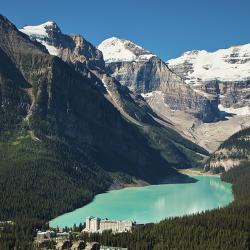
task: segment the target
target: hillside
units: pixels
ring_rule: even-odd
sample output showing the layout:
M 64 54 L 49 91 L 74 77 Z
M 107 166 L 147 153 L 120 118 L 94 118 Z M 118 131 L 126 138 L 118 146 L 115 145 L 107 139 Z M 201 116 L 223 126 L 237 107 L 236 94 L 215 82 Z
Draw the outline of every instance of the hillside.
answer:
M 125 119 L 137 126 L 139 130 L 148 141 L 151 146 L 161 153 L 165 160 L 175 167 L 180 168 L 187 166 L 196 166 L 198 161 L 203 160 L 200 154 L 207 155 L 206 151 L 178 134 L 170 124 L 163 120 L 155 113 L 142 96 L 131 91 L 108 73 L 105 67 L 105 62 L 101 51 L 95 47 L 80 35 L 70 35 L 64 34 L 55 22 L 47 22 L 36 26 L 25 26 L 19 30 L 30 36 L 29 37 L 33 40 L 37 41 L 44 45 L 52 55 L 55 50 L 56 55 L 66 62 L 81 74 L 89 79 L 98 87 L 105 97 L 120 113 Z M 134 53 L 138 54 L 142 61 L 145 51 L 141 48 L 134 46 Z M 118 55 L 119 53 L 114 52 L 113 55 Z M 110 52 L 114 48 L 110 46 Z M 149 57 L 147 53 L 145 60 Z M 170 126 L 163 126 L 164 123 Z
M 210 156 L 205 166 L 205 169 L 217 172 L 222 171 L 227 171 L 232 168 L 236 168 L 242 164 L 246 162 L 250 163 L 250 128 L 246 128 L 238 132 L 233 135 L 228 139 L 222 143 L 218 149 Z
M 232 135 L 240 130 L 250 126 L 250 105 L 249 101 L 250 87 L 250 73 L 249 69 L 250 61 L 250 44 L 242 44 L 244 45 L 233 46 L 225 49 L 221 49 L 211 52 L 204 50 L 198 50 L 188 51 L 184 53 L 179 57 L 167 61 L 168 67 L 178 75 L 184 79 L 185 83 L 191 86 L 197 91 L 206 94 L 212 94 L 217 95 L 218 101 L 219 114 L 218 121 L 211 123 L 200 123 L 188 116 L 183 116 L 176 114 L 170 119 L 174 122 L 183 121 L 181 129 L 192 136 L 197 143 L 212 152 L 216 150 L 223 141 L 227 139 Z

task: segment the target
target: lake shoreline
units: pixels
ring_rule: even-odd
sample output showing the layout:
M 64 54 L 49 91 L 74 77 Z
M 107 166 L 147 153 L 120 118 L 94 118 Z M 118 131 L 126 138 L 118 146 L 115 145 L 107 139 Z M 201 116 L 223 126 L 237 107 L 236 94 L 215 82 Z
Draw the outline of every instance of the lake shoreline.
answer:
M 178 172 L 182 174 L 187 175 L 191 177 L 200 176 L 215 176 L 220 177 L 220 174 L 216 174 L 209 172 L 205 172 L 203 171 L 205 170 L 201 169 L 193 168 L 195 169 L 189 168 L 185 169 L 179 169 Z
M 133 178 L 132 182 L 130 183 L 123 182 L 115 178 L 114 177 L 114 181 L 110 187 L 106 190 L 102 192 L 96 194 L 91 200 L 87 202 L 84 206 L 86 206 L 94 201 L 95 197 L 102 194 L 108 193 L 111 191 L 117 191 L 129 188 L 134 188 L 138 187 L 138 188 L 142 187 L 158 185 L 165 184 L 181 184 L 181 183 L 185 184 L 189 183 L 188 179 L 180 179 L 180 177 L 176 176 L 164 180 L 166 181 L 162 182 L 157 183 L 159 184 L 152 184 L 143 180 L 139 179 Z M 189 168 L 185 169 L 176 169 L 178 173 L 188 177 L 207 176 L 220 176 L 220 175 L 207 172 L 203 172 L 203 170 L 202 169 L 193 168 Z M 66 213 L 70 213 L 77 209 L 81 208 L 81 206 L 75 209 L 73 210 Z M 53 220 L 53 219 L 49 221 L 49 225 Z M 62 215 L 60 215 L 56 217 L 60 217 Z
M 133 178 L 131 182 L 129 183 L 120 180 L 116 178 L 113 179 L 113 182 L 109 188 L 106 192 L 117 190 L 119 190 L 130 187 L 143 187 L 152 185 L 171 184 L 191 183 L 194 182 L 191 177 L 200 176 L 211 176 L 215 174 L 202 173 L 202 170 L 194 169 L 176 169 L 177 173 L 181 174 L 180 175 L 176 175 L 162 179 L 162 180 L 156 183 L 151 183 L 144 180 L 140 179 Z
M 127 183 L 115 180 L 113 183 L 106 192 L 117 190 L 119 190 L 130 187 L 142 187 L 151 185 L 151 184 L 147 182 L 140 179 L 133 179 L 133 182 L 131 183 Z
M 226 206 L 232 201 L 229 192 L 231 189 L 228 184 L 223 182 L 218 178 L 212 178 L 216 176 L 214 175 L 205 176 L 202 172 L 197 178 L 198 181 L 194 183 L 183 183 L 183 185 L 176 184 L 170 185 L 146 185 L 146 188 L 129 187 L 96 195 L 92 202 L 71 212 L 66 213 L 51 220 L 49 222 L 50 227 L 54 228 L 58 227 L 73 226 L 73 222 L 76 224 L 84 222 L 87 216 L 96 216 L 102 218 L 107 218 L 117 220 L 136 220 L 139 224 L 152 223 L 157 223 L 164 219 L 172 217 L 178 217 L 197 213 L 203 211 L 214 209 L 222 206 Z

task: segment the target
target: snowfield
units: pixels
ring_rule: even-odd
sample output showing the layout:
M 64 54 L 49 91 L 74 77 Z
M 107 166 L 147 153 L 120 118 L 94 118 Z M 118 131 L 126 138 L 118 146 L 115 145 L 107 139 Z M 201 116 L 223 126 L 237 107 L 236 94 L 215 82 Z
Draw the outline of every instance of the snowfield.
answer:
M 155 56 L 150 52 L 132 42 L 128 40 L 122 39 L 116 37 L 112 37 L 103 41 L 97 48 L 101 51 L 102 51 L 104 59 L 106 63 L 117 62 L 123 62 L 142 61 L 148 61 L 151 57 Z
M 51 21 L 49 21 L 42 24 L 35 26 L 24 26 L 20 31 L 26 34 L 31 37 L 37 38 L 41 38 L 48 37 L 47 29 L 54 26 L 55 23 Z
M 35 26 L 24 26 L 22 29 L 18 30 L 29 36 L 30 38 L 39 42 L 45 46 L 49 53 L 49 54 L 57 56 L 59 52 L 59 50 L 54 46 L 50 44 L 49 45 L 48 39 L 49 41 L 49 36 L 48 31 L 53 29 L 56 25 L 57 26 L 55 22 L 51 21 L 49 21 L 42 24 Z
M 197 82 L 201 80 L 204 81 L 214 80 L 227 81 L 237 81 L 246 80 L 250 79 L 250 44 L 246 44 L 244 45 L 236 46 L 225 49 L 221 49 L 214 52 L 208 52 L 204 50 L 200 50 L 185 52 L 181 57 L 167 61 L 170 68 L 173 68 L 185 64 L 191 64 L 191 70 L 187 74 L 185 78 L 187 83 Z

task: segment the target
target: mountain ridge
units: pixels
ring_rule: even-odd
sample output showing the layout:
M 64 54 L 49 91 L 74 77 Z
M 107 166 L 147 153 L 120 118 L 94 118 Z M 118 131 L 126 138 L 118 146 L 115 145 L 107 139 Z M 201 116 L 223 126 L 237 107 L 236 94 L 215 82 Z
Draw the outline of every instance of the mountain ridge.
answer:
M 95 82 L 96 86 L 102 89 L 104 95 L 117 109 L 125 118 L 142 128 L 147 126 L 147 129 L 142 129 L 142 133 L 154 141 L 155 136 L 151 137 L 151 132 L 158 135 L 160 133 L 166 134 L 165 130 L 169 130 L 171 128 L 158 128 L 159 124 L 155 120 L 155 116 L 157 119 L 157 114 L 153 111 L 141 96 L 129 91 L 126 87 L 121 85 L 119 81 L 109 75 L 104 66 L 100 67 L 100 66 L 105 64 L 100 50 L 97 49 L 84 39 L 78 35 L 68 35 L 64 34 L 60 31 L 62 39 L 75 36 L 87 44 L 87 46 L 83 43 L 76 45 L 70 50 L 68 49 L 67 44 L 62 48 L 63 41 L 58 40 L 54 45 L 57 50 L 61 51 L 67 50 L 67 57 L 63 57 L 63 53 L 59 53 L 58 56 L 71 65 L 82 74 Z M 173 142 L 171 141 L 173 136 L 170 136 L 170 141 L 165 140 L 165 143 L 172 145 L 171 147 L 175 148 L 175 140 L 184 142 L 184 140 L 175 138 Z M 55 40 L 53 31 L 48 36 L 48 40 L 53 42 Z M 172 162 L 170 153 L 166 160 Z M 172 132 L 167 132 L 167 134 L 177 134 L 172 129 Z M 206 154 L 206 151 L 201 151 L 197 148 L 198 151 Z M 156 148 L 158 149 L 158 143 L 155 144 Z M 36 39 L 36 37 L 32 35 L 32 39 Z M 192 150 L 196 147 L 190 146 Z M 96 62 L 91 64 L 89 61 Z M 89 53 L 85 52 L 86 48 Z M 189 143 L 185 143 L 186 147 Z M 183 151 L 179 153 L 183 155 Z M 39 36 L 37 40 L 40 40 Z
M 121 98 L 120 102 L 124 104 L 124 111 L 141 124 L 148 122 L 146 126 L 140 127 L 123 115 L 107 97 L 108 93 L 98 75 L 106 75 L 99 67 L 102 62 L 102 54 L 91 50 L 95 48 L 89 45 L 73 47 L 72 52 L 63 60 L 57 56 L 50 55 L 46 47 L 16 29 L 14 25 L 4 17 L 0 16 L 0 83 L 0 183 L 1 187 L 0 196 L 3 202 L 0 207 L 1 220 L 29 219 L 31 223 L 40 223 L 60 214 L 74 209 L 87 203 L 98 193 L 106 191 L 118 178 L 125 182 L 135 179 L 142 179 L 150 183 L 157 183 L 161 181 L 181 180 L 194 181 L 178 173 L 174 168 L 178 166 L 182 167 L 186 164 L 196 164 L 201 158 L 197 152 L 207 154 L 205 150 L 187 140 L 171 129 L 164 128 L 152 118 L 152 112 L 141 97 L 137 98 L 126 88 L 107 75 L 106 83 L 108 90 L 112 92 L 113 98 Z M 89 52 L 86 60 L 81 63 L 81 54 L 75 52 L 76 47 L 80 50 L 84 47 Z M 74 62 L 72 55 L 78 56 Z M 88 58 L 93 59 L 90 64 Z M 67 40 L 69 36 L 63 35 Z
M 150 71 L 150 65 L 155 64 L 155 57 L 145 62 L 140 62 L 136 61 L 132 62 L 112 62 L 106 61 L 106 67 L 108 72 L 123 84 L 127 86 L 132 90 L 141 94 L 155 113 L 172 123 L 178 131 L 180 131 L 190 139 L 212 152 L 217 149 L 222 142 L 236 132 L 245 127 L 250 126 L 249 117 L 250 113 L 249 96 L 250 90 L 248 76 L 245 81 L 240 77 L 235 81 L 221 81 L 215 77 L 210 80 L 202 81 L 203 72 L 214 72 L 213 69 L 219 63 L 220 67 L 218 72 L 223 70 L 223 74 L 227 76 L 227 64 L 232 70 L 228 73 L 238 72 L 235 76 L 241 74 L 241 69 L 243 66 L 246 74 L 249 70 L 247 67 L 249 60 L 249 44 L 244 45 L 234 46 L 228 49 L 222 49 L 214 52 L 200 51 L 197 50 L 184 53 L 180 58 L 170 60 L 166 62 L 166 67 L 162 64 L 155 67 L 161 74 L 157 73 L 157 70 Z M 212 62 L 209 63 L 199 64 L 205 68 L 200 73 L 201 76 L 194 78 L 196 68 L 192 68 L 192 60 L 196 60 L 199 56 L 207 58 Z M 169 73 L 169 77 L 161 78 L 163 68 L 167 73 L 168 67 L 173 74 Z M 182 57 L 191 59 L 186 61 Z M 220 63 L 223 59 L 227 62 Z M 214 60 L 217 64 L 213 66 Z M 213 59 L 214 55 L 218 59 Z M 167 79 L 171 79 L 169 84 Z M 177 64 L 180 60 L 180 66 Z M 158 76 L 154 79 L 152 76 Z

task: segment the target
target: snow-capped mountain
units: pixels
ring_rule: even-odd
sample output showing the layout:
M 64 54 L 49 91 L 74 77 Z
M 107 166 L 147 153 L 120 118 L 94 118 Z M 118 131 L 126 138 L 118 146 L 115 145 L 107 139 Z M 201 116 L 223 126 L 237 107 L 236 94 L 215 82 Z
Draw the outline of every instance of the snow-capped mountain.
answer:
M 45 46 L 50 54 L 57 56 L 63 59 L 64 61 L 74 63 L 74 64 L 79 62 L 84 64 L 88 64 L 88 67 L 98 67 L 104 69 L 104 64 L 102 53 L 80 35 L 67 35 L 62 33 L 60 28 L 54 21 L 49 21 L 42 24 L 34 26 L 25 26 L 19 30 L 28 35 L 31 39 L 39 42 Z
M 47 22 L 37 26 L 26 26 L 20 30 L 45 46 L 50 54 L 56 55 L 71 64 L 75 65 L 76 69 L 91 78 L 89 70 L 99 78 L 107 92 L 110 100 L 120 111 L 124 112 L 124 103 L 134 103 L 124 99 L 129 98 L 129 94 L 124 94 L 119 82 L 138 94 L 143 96 L 154 112 L 168 120 L 180 131 L 196 142 L 210 150 L 214 150 L 219 144 L 229 136 L 249 124 L 249 88 L 250 81 L 248 77 L 249 51 L 249 45 L 238 46 L 225 50 L 221 50 L 211 53 L 204 51 L 196 51 L 186 52 L 182 57 L 164 62 L 158 57 L 149 51 L 130 41 L 113 37 L 104 41 L 96 48 L 79 35 L 64 35 L 55 22 Z M 204 123 L 218 120 L 222 116 L 229 113 L 229 119 L 222 122 L 214 123 Z M 137 119 L 140 112 L 135 113 L 130 116 Z
M 54 33 L 62 33 L 56 23 L 52 21 L 49 21 L 42 24 L 35 26 L 24 26 L 20 31 L 28 35 L 31 39 L 36 40 L 44 45 L 47 49 L 51 55 L 58 55 L 59 53 L 59 51 L 55 46 L 51 45 L 50 40 L 51 35 Z
M 133 91 L 141 94 L 147 101 L 153 110 L 161 116 L 168 119 L 179 130 L 207 149 L 212 151 L 218 147 L 220 143 L 234 133 L 242 128 L 250 125 L 249 115 L 250 115 L 249 103 L 250 89 L 250 61 L 249 57 L 250 53 L 249 45 L 238 46 L 227 49 L 222 49 L 212 53 L 205 51 L 191 51 L 184 53 L 181 57 L 170 60 L 165 63 L 158 57 L 154 55 L 145 60 L 136 60 L 134 56 L 126 56 L 128 53 L 126 48 L 116 44 L 131 43 L 130 41 L 115 38 L 111 38 L 101 43 L 98 47 L 103 53 L 106 64 L 106 70 L 114 77 L 124 85 L 129 87 Z M 142 47 L 134 44 L 132 46 L 141 48 Z M 147 54 L 153 54 L 146 50 Z M 206 122 L 217 121 L 212 123 Z
M 217 93 L 220 99 L 220 102 L 226 109 L 231 107 L 236 108 L 243 107 L 250 104 L 249 100 L 250 92 L 250 44 L 244 44 L 246 45 L 235 46 L 225 49 L 221 49 L 214 52 L 208 52 L 204 50 L 198 51 L 190 51 L 185 53 L 179 58 L 168 60 L 168 65 L 173 71 L 184 79 L 186 83 L 191 84 L 198 90 L 208 93 Z
M 212 121 L 215 117 L 218 111 L 217 106 L 217 101 L 216 96 L 202 92 L 200 92 L 183 82 L 181 78 L 170 70 L 166 64 L 158 57 L 149 51 L 134 43 L 128 40 L 112 37 L 102 42 L 97 48 L 102 51 L 106 65 L 106 71 L 115 78 L 122 84 L 130 88 L 130 90 L 139 94 L 140 94 L 151 103 L 156 99 L 160 99 L 163 107 L 167 106 L 170 110 L 187 110 L 204 121 Z
M 74 69 L 79 73 L 76 75 L 83 75 L 86 81 L 82 83 L 87 89 L 87 85 L 91 85 L 90 89 L 100 94 L 104 97 L 103 100 L 108 100 L 111 107 L 115 108 L 116 112 L 122 116 L 124 121 L 129 121 L 132 130 L 133 124 L 136 124 L 136 126 L 145 127 L 145 136 L 151 137 L 151 134 L 154 133 L 155 125 L 157 128 L 161 125 L 153 118 L 157 116 L 142 97 L 131 92 L 128 88 L 123 86 L 113 77 L 112 77 L 107 73 L 104 62 L 102 52 L 79 35 L 71 35 L 63 34 L 58 27 L 47 22 L 47 23 L 41 25 L 24 27 L 21 31 L 26 33 L 30 38 L 48 46 L 49 45 L 58 50 L 57 56 L 70 65 L 70 69 Z M 174 154 L 169 154 L 168 162 L 172 162 L 172 155 L 174 155 L 174 163 L 177 159 L 176 155 L 181 155 L 180 160 L 186 155 L 182 148 L 177 148 L 172 140 L 168 135 L 174 132 L 165 127 L 161 127 L 168 133 L 160 135 L 165 139 L 166 150 L 170 151 L 173 149 Z M 136 56 L 144 59 L 149 53 L 144 51 L 141 47 L 129 45 L 132 49 Z M 88 99 L 86 93 L 82 93 L 85 102 L 89 102 L 89 106 L 95 106 L 95 100 L 92 98 Z M 70 74 L 58 71 L 56 74 L 65 76 L 70 81 Z M 152 139 L 152 143 L 158 145 L 157 137 Z M 104 105 L 102 111 L 104 112 L 109 112 Z M 92 113 L 91 119 L 95 120 L 95 113 Z M 180 165 L 183 165 L 187 158 L 185 158 Z M 118 148 L 125 153 L 126 149 Z M 125 128 L 120 127 L 121 133 Z M 53 58 L 55 62 L 61 61 Z M 178 134 L 174 133 L 177 139 Z M 77 94 L 81 95 L 81 91 Z M 85 137 L 89 137 L 87 133 Z M 204 153 L 206 151 L 198 151 Z M 98 130 L 95 131 L 98 135 Z M 183 141 L 182 136 L 180 140 Z M 97 117 L 97 123 L 99 118 Z M 82 126 L 85 127 L 84 123 Z
M 128 40 L 122 39 L 116 37 L 112 37 L 103 41 L 97 48 L 102 51 L 104 58 L 105 62 L 109 63 L 114 62 L 122 62 L 141 61 L 146 61 L 148 60 L 155 55 L 141 47 L 132 42 Z
M 49 54 L 56 55 L 48 48 L 53 47 L 57 51 L 56 56 L 60 57 L 64 61 L 68 63 L 84 76 L 89 78 L 101 90 L 104 95 L 126 118 L 138 123 L 138 121 L 152 120 L 152 117 L 148 113 L 153 112 L 143 98 L 133 95 L 128 89 L 123 87 L 117 80 L 106 73 L 105 64 L 103 57 L 102 52 L 86 40 L 80 35 L 71 35 L 63 34 L 58 25 L 53 22 L 47 22 L 37 26 L 26 26 L 19 30 L 29 35 L 31 39 L 35 40 L 43 44 L 48 50 Z M 133 48 L 138 55 L 138 48 Z M 142 107 L 145 108 L 146 112 L 142 111 Z M 140 105 L 136 105 L 138 101 Z
M 167 61 L 169 67 L 179 74 L 184 78 L 187 83 L 191 83 L 195 84 L 201 81 L 209 81 L 216 80 L 225 82 L 226 81 L 245 81 L 250 80 L 250 43 L 245 45 L 231 47 L 227 49 L 221 49 L 214 52 L 208 52 L 204 50 L 198 51 L 199 50 L 185 52 L 181 57 Z

